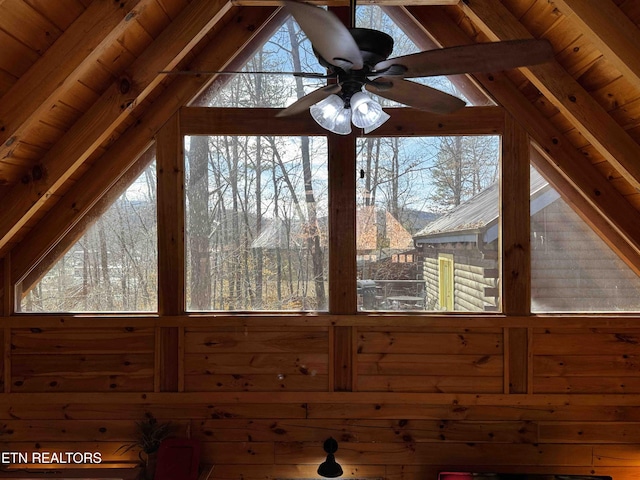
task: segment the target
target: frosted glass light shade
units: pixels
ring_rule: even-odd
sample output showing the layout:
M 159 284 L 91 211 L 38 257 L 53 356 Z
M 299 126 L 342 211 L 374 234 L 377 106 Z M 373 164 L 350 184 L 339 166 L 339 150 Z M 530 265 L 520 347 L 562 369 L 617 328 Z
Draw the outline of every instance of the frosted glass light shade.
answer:
M 350 120 L 351 114 L 350 110 L 344 107 L 344 101 L 338 96 L 333 94 L 310 107 L 310 112 L 315 121 L 324 128 L 334 133 L 346 135 L 351 132 Z
M 364 129 L 365 133 L 369 133 L 387 121 L 390 117 L 382 108 L 378 103 L 363 92 L 356 92 L 351 99 L 352 121 L 355 126 Z

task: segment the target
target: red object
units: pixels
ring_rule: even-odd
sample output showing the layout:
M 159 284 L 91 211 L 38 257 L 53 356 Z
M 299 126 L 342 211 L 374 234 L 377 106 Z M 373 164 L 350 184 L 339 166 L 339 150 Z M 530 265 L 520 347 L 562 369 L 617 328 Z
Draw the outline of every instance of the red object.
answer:
M 199 464 L 201 448 L 200 442 L 196 440 L 177 438 L 172 438 L 162 441 L 158 453 L 155 475 L 153 480 L 197 480 L 199 473 Z

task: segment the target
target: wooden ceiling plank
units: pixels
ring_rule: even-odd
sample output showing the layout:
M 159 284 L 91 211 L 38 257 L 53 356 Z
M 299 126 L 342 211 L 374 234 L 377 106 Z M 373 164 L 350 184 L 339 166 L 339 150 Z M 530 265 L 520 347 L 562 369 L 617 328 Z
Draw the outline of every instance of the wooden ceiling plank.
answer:
M 54 3 L 47 0 L 25 0 L 29 5 L 40 13 L 44 17 L 53 23 L 62 31 L 67 30 L 72 23 L 79 17 L 86 8 L 79 0 L 59 0 Z
M 4 7 L 0 4 L 0 27 L 22 43 L 40 54 L 46 51 L 55 42 L 62 32 L 59 28 L 27 3 L 23 2 L 15 2 L 9 6 Z
M 522 68 L 523 72 L 536 87 L 567 116 L 573 121 L 581 132 L 619 171 L 635 187 L 640 188 L 640 164 L 637 160 L 640 156 L 640 146 L 627 133 L 564 69 L 556 60 L 542 64 Z M 494 41 L 531 38 L 531 35 L 525 27 L 512 16 L 499 0 L 470 0 L 462 5 L 463 11 Z
M 0 100 L 0 159 L 11 155 L 12 147 L 39 118 L 42 113 L 51 109 L 59 99 L 61 93 L 67 90 L 79 80 L 85 72 L 128 27 L 132 19 L 139 15 L 150 0 L 125 0 L 121 2 L 94 2 L 60 37 Z
M 41 181 L 24 184 L 16 184 L 9 192 L 7 198 L 10 204 L 0 222 L 0 249 L 8 242 L 42 205 L 46 198 L 55 192 L 75 171 L 112 133 L 128 116 L 136 105 L 141 102 L 162 80 L 165 75 L 158 75 L 159 71 L 172 69 L 231 7 L 227 0 L 217 0 L 214 4 L 209 0 L 194 0 L 183 11 L 134 63 L 120 80 L 114 83 L 42 159 L 41 164 L 45 173 Z
M 41 261 L 51 264 L 51 253 L 56 245 L 64 239 L 66 234 L 85 216 L 100 215 L 99 210 L 93 210 L 96 203 L 116 182 L 153 140 L 157 132 L 174 113 L 198 94 L 211 79 L 204 76 L 180 76 L 151 104 L 137 123 L 125 131 L 104 154 L 63 197 L 39 223 L 35 225 L 30 235 L 17 244 L 11 252 L 17 261 L 12 263 L 11 270 L 12 285 L 23 278 Z M 193 62 L 193 69 L 205 69 L 222 70 L 235 58 L 241 55 L 244 46 L 252 39 L 261 35 L 271 22 L 279 25 L 279 17 L 273 17 L 274 8 L 237 9 L 229 14 L 228 28 L 221 30 Z M 9 250 L 0 247 L 0 258 Z
M 477 80 L 506 110 L 523 124 L 531 137 L 546 153 L 547 158 L 551 160 L 557 171 L 555 175 L 548 168 L 542 173 L 554 183 L 563 186 L 568 183 L 572 184 L 572 189 L 563 188 L 559 190 L 568 201 L 591 219 L 591 224 L 598 233 L 604 237 L 610 228 L 601 223 L 604 221 L 611 225 L 620 235 L 616 251 L 626 252 L 627 258 L 632 258 L 631 250 L 624 243 L 632 246 L 635 251 L 640 252 L 640 214 L 618 191 L 566 138 L 518 89 L 503 72 L 489 75 L 476 75 Z M 469 43 L 470 39 L 438 8 L 410 8 L 409 12 L 423 25 L 442 46 L 450 47 Z M 594 217 L 596 211 L 599 218 Z
M 640 48 L 638 48 L 638 39 L 640 35 L 640 30 L 612 1 L 592 0 L 552 0 L 562 13 L 578 24 L 588 37 L 613 65 L 618 70 L 636 86 L 640 90 Z

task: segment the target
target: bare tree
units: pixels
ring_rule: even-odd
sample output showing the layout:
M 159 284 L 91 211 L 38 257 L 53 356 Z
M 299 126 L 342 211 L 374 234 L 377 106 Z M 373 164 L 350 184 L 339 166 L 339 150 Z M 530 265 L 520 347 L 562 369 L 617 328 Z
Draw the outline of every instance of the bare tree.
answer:
M 433 181 L 435 189 L 431 199 L 445 210 L 458 205 L 464 201 L 480 192 L 496 181 L 498 172 L 497 151 L 498 146 L 496 137 L 477 136 L 457 137 L 443 137 L 439 139 L 438 153 L 432 171 Z
M 301 137 L 301 149 L 304 180 L 305 196 L 305 201 L 307 209 L 308 223 L 308 247 L 312 257 L 314 278 L 316 302 L 317 302 L 316 308 L 323 309 L 326 307 L 326 297 L 324 281 L 324 266 L 323 251 L 320 244 L 320 238 L 317 219 L 317 211 L 312 178 L 311 173 L 311 161 L 308 137 Z M 300 40 L 295 31 L 293 20 L 289 18 L 286 25 L 289 34 L 294 70 L 301 71 L 302 67 L 300 57 Z M 300 98 L 305 95 L 304 86 L 301 77 L 295 77 L 296 91 L 297 97 Z

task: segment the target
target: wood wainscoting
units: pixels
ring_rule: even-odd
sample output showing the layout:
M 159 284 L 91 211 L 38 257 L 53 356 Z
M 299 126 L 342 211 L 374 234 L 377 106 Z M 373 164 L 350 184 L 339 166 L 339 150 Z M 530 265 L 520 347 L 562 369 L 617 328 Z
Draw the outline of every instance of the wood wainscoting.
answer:
M 2 451 L 101 451 L 103 468 L 136 465 L 137 452 L 117 450 L 135 438 L 135 423 L 147 413 L 175 424 L 177 435 L 194 437 L 203 443 L 202 463 L 216 465 L 210 478 L 231 479 L 310 478 L 323 458 L 322 442 L 331 435 L 340 442 L 336 456 L 348 478 L 433 479 L 442 470 L 612 475 L 616 479 L 635 479 L 640 473 L 640 331 L 637 317 L 452 317 L 311 315 L 307 316 L 246 316 L 131 318 L 5 317 L 3 373 L 5 393 L 0 396 L 0 437 Z M 335 346 L 350 340 L 349 355 Z M 159 332 L 178 336 L 169 343 Z M 177 375 L 174 382 L 161 377 Z

